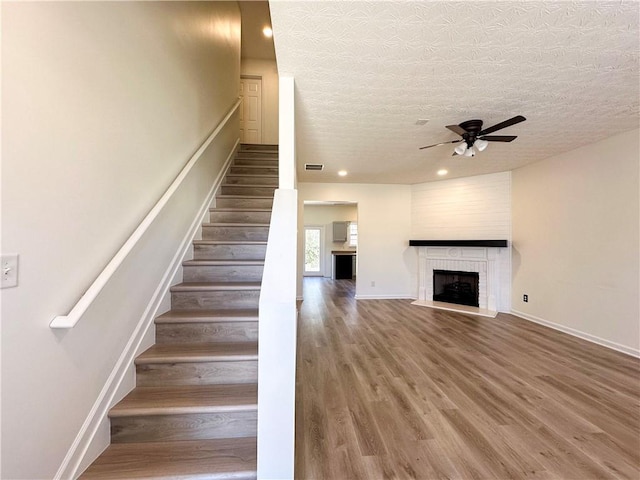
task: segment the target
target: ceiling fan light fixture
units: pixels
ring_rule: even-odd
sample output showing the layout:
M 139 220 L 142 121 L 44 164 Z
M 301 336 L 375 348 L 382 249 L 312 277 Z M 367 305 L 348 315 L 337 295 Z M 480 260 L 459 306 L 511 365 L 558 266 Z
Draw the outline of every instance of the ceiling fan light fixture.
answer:
M 471 157 L 475 156 L 475 150 L 472 146 L 465 150 L 464 154 L 463 155 L 467 157 Z
M 456 154 L 461 155 L 465 154 L 466 149 L 467 151 L 467 146 L 465 142 L 463 142 L 456 146 L 454 150 Z
M 474 143 L 474 145 L 477 149 L 480 152 L 484 151 L 487 147 L 489 142 L 485 140 L 479 139 Z

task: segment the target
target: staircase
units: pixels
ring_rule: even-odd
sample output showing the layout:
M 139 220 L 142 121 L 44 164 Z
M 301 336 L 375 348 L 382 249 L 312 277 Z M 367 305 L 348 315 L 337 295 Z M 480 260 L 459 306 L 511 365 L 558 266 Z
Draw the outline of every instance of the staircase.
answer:
M 81 479 L 194 478 L 245 480 L 256 478 L 258 303 L 274 192 L 278 181 L 278 149 L 271 145 L 242 145 L 227 173 L 216 197 L 216 207 L 210 209 L 210 221 L 202 226 L 202 240 L 194 240 L 194 259 L 183 263 L 183 283 L 171 287 L 171 310 L 155 319 L 157 343 L 136 358 L 136 388 L 110 410 L 111 444 L 82 475 Z

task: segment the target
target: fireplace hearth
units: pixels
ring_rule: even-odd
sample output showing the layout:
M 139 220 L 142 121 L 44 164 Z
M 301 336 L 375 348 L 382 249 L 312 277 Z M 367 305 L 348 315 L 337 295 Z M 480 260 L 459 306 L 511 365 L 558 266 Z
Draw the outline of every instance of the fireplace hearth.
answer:
M 437 270 L 433 269 L 433 301 L 479 307 L 479 274 L 475 272 L 444 270 Z

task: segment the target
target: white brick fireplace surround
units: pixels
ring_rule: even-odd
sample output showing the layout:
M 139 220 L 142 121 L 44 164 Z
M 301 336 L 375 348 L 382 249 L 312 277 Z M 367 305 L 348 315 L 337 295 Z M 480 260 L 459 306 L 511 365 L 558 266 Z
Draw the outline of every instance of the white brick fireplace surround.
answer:
M 419 305 L 430 305 L 433 300 L 433 270 L 447 270 L 471 272 L 479 273 L 479 308 L 493 313 L 510 311 L 511 286 L 510 281 L 510 248 L 482 247 L 432 246 L 420 246 L 418 250 L 418 299 L 415 303 Z

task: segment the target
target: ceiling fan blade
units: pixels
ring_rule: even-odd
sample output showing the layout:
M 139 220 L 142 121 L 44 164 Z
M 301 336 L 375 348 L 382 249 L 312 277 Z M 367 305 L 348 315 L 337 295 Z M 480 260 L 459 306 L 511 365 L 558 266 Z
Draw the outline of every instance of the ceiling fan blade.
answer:
M 420 147 L 418 148 L 421 149 L 425 149 L 433 147 L 447 144 L 458 143 L 464 140 L 460 139 L 459 140 L 455 140 L 451 141 L 443 142 L 431 145 Z
M 478 136 L 482 136 L 513 125 L 522 122 L 526 120 L 526 118 L 520 115 L 519 115 L 487 128 L 478 133 Z
M 465 129 L 464 129 L 458 125 L 447 125 L 446 128 L 461 136 L 463 136 L 464 133 L 467 133 Z
M 480 139 L 488 141 L 505 142 L 510 142 L 517 138 L 517 136 L 493 136 L 489 135 L 491 136 L 484 136 L 480 137 Z

